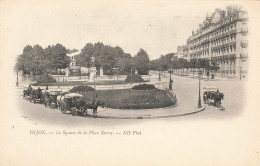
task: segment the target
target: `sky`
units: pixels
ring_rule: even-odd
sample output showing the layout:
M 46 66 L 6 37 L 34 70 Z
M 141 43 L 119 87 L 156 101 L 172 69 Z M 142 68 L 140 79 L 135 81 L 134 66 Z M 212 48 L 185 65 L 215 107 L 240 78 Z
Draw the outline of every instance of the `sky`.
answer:
M 6 56 L 15 57 L 22 53 L 24 46 L 38 44 L 45 48 L 49 45 L 53 45 L 59 43 L 70 49 L 82 49 L 86 43 L 102 42 L 106 45 L 119 46 L 127 53 L 130 53 L 133 57 L 141 47 L 148 52 L 150 59 L 155 59 L 168 53 L 176 52 L 178 45 L 184 45 L 187 38 L 191 35 L 192 31 L 198 28 L 199 23 L 203 22 L 207 13 L 211 14 L 216 8 L 225 9 L 227 5 L 236 2 L 232 1 L 227 2 L 201 1 L 138 1 L 134 0 L 124 1 L 69 1 L 65 0 L 55 1 L 33 1 L 27 0 L 23 1 L 9 0 L 0 0 L 0 54 Z

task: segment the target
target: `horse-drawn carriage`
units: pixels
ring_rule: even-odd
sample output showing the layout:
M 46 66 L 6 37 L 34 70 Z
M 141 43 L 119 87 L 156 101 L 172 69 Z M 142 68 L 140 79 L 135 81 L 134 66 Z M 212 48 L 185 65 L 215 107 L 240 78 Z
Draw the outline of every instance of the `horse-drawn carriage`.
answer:
M 43 101 L 43 96 L 42 89 L 38 88 L 39 89 L 32 89 L 31 91 L 31 95 L 30 102 L 33 102 L 34 104 L 37 103 L 42 103 Z
M 31 95 L 31 90 L 33 89 L 29 89 L 29 88 L 25 90 L 23 90 L 23 98 L 25 98 L 30 99 Z
M 43 98 L 43 102 L 46 107 L 57 108 L 57 96 L 60 95 L 61 91 L 47 91 L 49 90 L 45 91 Z
M 203 87 L 204 92 L 203 93 L 203 97 L 204 103 L 209 105 L 210 106 L 215 106 L 219 108 L 219 109 L 223 109 L 223 107 L 221 105 L 221 100 L 225 99 L 224 98 L 224 94 L 219 92 L 219 89 L 215 87 L 211 86 L 205 86 L 207 87 Z
M 66 111 L 70 111 L 73 116 L 75 116 L 79 114 L 83 114 L 81 115 L 86 116 L 87 114 L 87 104 L 85 100 L 84 100 L 82 95 L 81 94 L 73 93 L 69 93 L 62 96 L 60 96 L 59 99 L 59 107 L 62 113 L 65 113 Z
M 64 92 L 66 93 L 61 93 L 61 91 L 50 91 L 46 90 L 43 94 L 42 89 L 38 88 L 39 89 L 34 89 L 30 86 L 25 90 L 23 92 L 23 97 L 28 99 L 29 101 L 35 103 L 42 103 L 47 107 L 56 108 L 60 109 L 62 113 L 67 113 L 65 112 L 70 111 L 73 116 L 79 115 L 80 114 L 86 117 L 88 109 L 93 110 L 93 116 L 96 117 L 97 115 L 97 110 L 98 106 L 104 106 L 103 102 L 97 100 L 97 96 L 94 97 L 92 102 L 89 102 L 85 100 L 81 94 L 76 93 Z

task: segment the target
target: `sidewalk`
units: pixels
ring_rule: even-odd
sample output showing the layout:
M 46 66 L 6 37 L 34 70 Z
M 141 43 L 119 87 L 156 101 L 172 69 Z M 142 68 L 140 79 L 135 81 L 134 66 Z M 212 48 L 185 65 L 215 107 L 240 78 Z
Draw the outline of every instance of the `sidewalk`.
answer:
M 202 108 L 197 108 L 195 107 L 189 110 L 182 110 L 178 109 L 177 105 L 169 107 L 154 109 L 142 109 L 138 110 L 124 109 L 120 109 L 102 108 L 98 108 L 97 118 L 101 118 L 118 119 L 146 119 L 165 118 L 174 117 L 190 115 L 193 114 L 198 113 L 204 110 L 206 106 L 202 106 Z M 92 117 L 94 116 L 90 114 L 93 112 L 92 111 L 90 111 L 88 115 Z
M 200 77 L 201 79 L 202 80 L 209 81 L 207 80 L 214 81 L 220 81 L 233 80 L 237 80 L 235 79 L 224 77 L 217 77 L 216 75 L 214 79 L 208 79 L 208 77 L 206 76 Z M 173 76 L 188 77 L 186 78 L 198 79 L 198 75 L 194 74 L 194 77 L 193 74 L 189 74 L 187 75 L 173 75 Z

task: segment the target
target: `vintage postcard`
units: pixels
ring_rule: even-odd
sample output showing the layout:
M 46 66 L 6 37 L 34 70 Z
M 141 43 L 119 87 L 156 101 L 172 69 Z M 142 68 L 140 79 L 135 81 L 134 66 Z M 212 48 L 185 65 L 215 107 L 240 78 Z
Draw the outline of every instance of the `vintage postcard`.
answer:
M 78 165 L 114 166 L 133 165 L 219 166 L 240 166 L 244 165 L 257 166 L 260 162 L 260 115 L 258 106 L 259 90 L 259 51 L 260 5 L 259 1 L 149 1 L 119 0 L 107 1 L 103 0 L 89 1 L 78 0 L 74 1 L 64 0 L 59 1 L 41 0 L 37 1 L 27 0 L 0 0 L 0 95 L 0 108 L 1 112 L 0 129 L 0 165 L 8 166 L 39 165 L 45 166 Z

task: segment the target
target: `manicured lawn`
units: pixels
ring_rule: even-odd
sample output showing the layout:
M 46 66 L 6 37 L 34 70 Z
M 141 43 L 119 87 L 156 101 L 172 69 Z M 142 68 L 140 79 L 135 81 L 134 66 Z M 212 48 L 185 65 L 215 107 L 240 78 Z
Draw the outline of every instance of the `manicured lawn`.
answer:
M 166 93 L 165 91 L 157 89 L 152 91 L 136 91 L 129 89 L 120 89 L 116 90 L 98 90 L 96 91 L 98 100 L 102 100 L 104 102 L 104 106 L 109 108 L 130 109 L 140 109 L 159 108 L 164 107 L 171 106 L 175 104 Z M 92 101 L 95 95 L 95 92 L 82 92 L 83 96 L 89 101 Z

